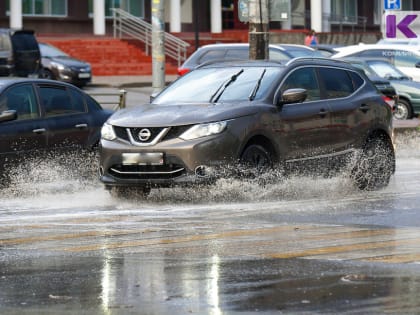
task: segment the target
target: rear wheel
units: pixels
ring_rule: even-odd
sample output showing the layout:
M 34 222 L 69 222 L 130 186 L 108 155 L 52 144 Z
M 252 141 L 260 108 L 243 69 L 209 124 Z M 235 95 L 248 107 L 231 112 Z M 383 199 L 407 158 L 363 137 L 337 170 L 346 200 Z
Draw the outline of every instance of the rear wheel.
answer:
M 396 110 L 394 111 L 394 115 L 393 115 L 395 119 L 402 120 L 409 119 L 413 117 L 411 106 L 409 102 L 403 99 L 399 99 Z
M 376 137 L 368 140 L 357 163 L 352 172 L 352 177 L 357 187 L 362 190 L 373 190 L 382 188 L 387 186 L 391 177 L 395 170 L 395 159 L 394 150 L 391 143 L 383 137 Z

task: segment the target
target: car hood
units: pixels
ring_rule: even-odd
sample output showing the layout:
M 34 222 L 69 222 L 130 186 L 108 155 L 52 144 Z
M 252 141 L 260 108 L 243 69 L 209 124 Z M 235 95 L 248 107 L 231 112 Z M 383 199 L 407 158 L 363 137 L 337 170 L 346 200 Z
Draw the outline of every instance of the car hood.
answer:
M 51 61 L 52 61 L 71 67 L 71 66 L 80 67 L 85 67 L 89 66 L 89 64 L 80 60 L 76 59 L 72 57 L 66 56 L 61 56 L 57 57 L 50 57 L 46 59 L 48 59 Z
M 242 104 L 189 104 L 167 105 L 163 105 L 147 104 L 128 109 L 118 111 L 112 115 L 108 122 L 113 125 L 124 127 L 154 127 L 187 125 L 224 120 L 255 114 L 257 111 L 257 105 L 253 106 L 247 102 Z

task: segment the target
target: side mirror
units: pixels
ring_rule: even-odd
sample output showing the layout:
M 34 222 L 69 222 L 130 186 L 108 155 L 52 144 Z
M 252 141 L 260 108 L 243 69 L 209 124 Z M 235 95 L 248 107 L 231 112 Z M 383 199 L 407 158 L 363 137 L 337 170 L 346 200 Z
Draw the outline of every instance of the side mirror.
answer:
M 415 65 L 416 68 L 420 68 L 420 62 L 417 62 Z
M 17 114 L 16 110 L 7 110 L 0 113 L 0 122 L 15 120 L 17 119 Z
M 292 88 L 294 89 L 289 89 L 283 92 L 281 100 L 279 101 L 279 105 L 294 103 L 300 103 L 304 101 L 307 97 L 307 91 L 306 89 L 298 88 Z

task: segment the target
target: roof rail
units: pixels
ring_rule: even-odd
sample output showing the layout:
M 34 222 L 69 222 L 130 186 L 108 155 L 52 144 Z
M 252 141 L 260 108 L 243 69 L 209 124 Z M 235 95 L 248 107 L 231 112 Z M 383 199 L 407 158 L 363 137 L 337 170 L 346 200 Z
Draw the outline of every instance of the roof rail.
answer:
M 286 65 L 287 66 L 296 62 L 303 61 L 323 61 L 334 62 L 340 64 L 346 63 L 339 59 L 335 59 L 319 57 L 295 57 L 287 62 Z

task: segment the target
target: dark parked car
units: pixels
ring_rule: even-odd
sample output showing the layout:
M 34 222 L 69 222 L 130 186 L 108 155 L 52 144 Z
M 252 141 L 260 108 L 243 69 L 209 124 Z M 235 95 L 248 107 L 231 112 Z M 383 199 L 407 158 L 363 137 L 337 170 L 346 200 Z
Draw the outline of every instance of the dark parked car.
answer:
M 369 75 L 374 75 L 388 80 L 395 89 L 399 96 L 394 116 L 397 119 L 410 119 L 420 113 L 420 82 L 414 81 L 393 65 L 384 60 L 370 59 L 344 59 L 353 64 L 353 65 L 361 68 Z
M 0 84 L 0 165 L 4 166 L 5 162 L 13 161 L 23 157 L 28 157 L 43 151 L 83 148 L 93 148 L 99 143 L 101 127 L 113 112 L 105 110 L 91 97 L 73 85 L 55 81 L 38 79 L 8 78 L 2 78 Z
M 392 138 L 392 111 L 370 80 L 363 73 L 347 63 L 318 58 L 298 58 L 284 64 L 260 61 L 253 62 L 219 63 L 200 67 L 181 77 L 156 96 L 152 103 L 117 112 L 103 125 L 100 149 L 100 178 L 106 187 L 119 194 L 134 189 L 140 194 L 148 193 L 151 187 L 158 187 L 205 182 L 221 176 L 225 167 L 246 168 L 238 174 L 266 173 L 274 167 L 279 173 L 292 171 L 307 166 L 323 171 L 348 168 L 357 186 L 361 189 L 373 189 L 387 185 L 394 170 L 395 159 Z
M 41 58 L 37 40 L 32 30 L 22 30 L 0 29 L 0 76 L 7 76 L 32 77 L 38 77 L 41 64 Z
M 42 59 L 42 64 L 41 77 L 43 78 L 57 80 L 70 83 L 80 87 L 82 87 L 91 82 L 92 77 L 90 64 L 72 57 L 52 45 L 43 43 L 39 43 Z

